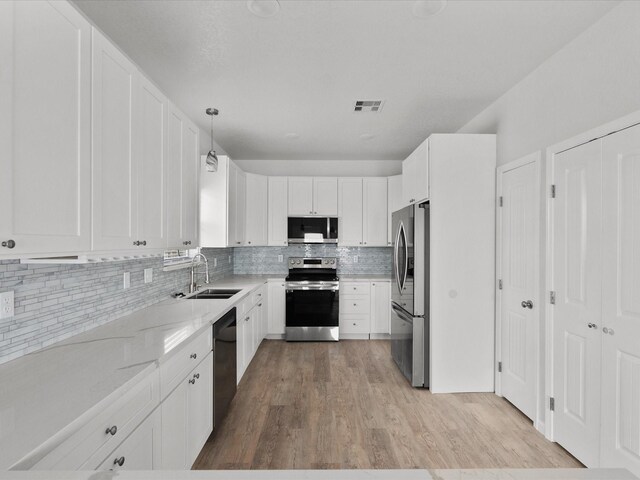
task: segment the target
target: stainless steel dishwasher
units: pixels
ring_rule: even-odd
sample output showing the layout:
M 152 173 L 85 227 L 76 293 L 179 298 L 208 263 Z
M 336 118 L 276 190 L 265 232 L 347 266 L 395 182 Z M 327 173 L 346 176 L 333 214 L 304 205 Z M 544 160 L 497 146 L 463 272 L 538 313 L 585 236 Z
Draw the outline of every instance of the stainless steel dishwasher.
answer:
M 213 374 L 213 419 L 214 433 L 216 432 L 228 410 L 230 404 L 236 392 L 237 381 L 236 376 L 237 363 L 236 358 L 237 337 L 236 336 L 236 308 L 233 308 L 213 325 L 213 353 L 214 357 Z

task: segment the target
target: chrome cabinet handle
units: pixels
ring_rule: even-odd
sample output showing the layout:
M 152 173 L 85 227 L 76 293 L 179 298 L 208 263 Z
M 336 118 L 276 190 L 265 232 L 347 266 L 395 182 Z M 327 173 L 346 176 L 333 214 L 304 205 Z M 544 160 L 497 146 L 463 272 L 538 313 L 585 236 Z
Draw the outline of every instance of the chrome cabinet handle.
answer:
M 604 327 L 603 326 L 602 331 L 605 334 L 614 335 L 615 331 L 611 328 Z
M 192 353 L 190 356 L 191 359 L 195 359 L 197 358 L 197 354 L 196 353 Z
M 2 247 L 13 249 L 16 245 L 15 241 L 10 239 L 11 240 L 4 241 L 1 243 Z
M 522 301 L 521 304 L 522 308 L 526 308 L 531 309 L 533 308 L 533 302 L 530 300 L 525 300 L 527 301 Z
M 125 457 L 123 456 L 120 457 L 115 459 L 114 460 L 113 464 L 122 467 L 125 462 Z
M 199 373 L 195 373 L 193 376 L 193 378 L 198 379 L 200 378 L 200 374 Z
M 195 378 L 193 378 L 189 380 L 188 383 L 193 385 L 194 383 L 195 385 L 195 380 L 196 382 Z
M 133 244 L 135 246 L 139 246 L 140 244 L 140 242 L 138 241 L 134 241 Z
M 146 240 L 143 240 L 141 243 L 141 245 L 146 246 L 147 244 Z
M 105 434 L 109 434 L 113 436 L 116 434 L 117 430 L 117 425 L 116 427 L 115 425 L 111 427 L 106 429 Z
M 588 323 L 588 328 L 592 329 L 596 329 L 598 328 L 596 324 L 592 323 Z

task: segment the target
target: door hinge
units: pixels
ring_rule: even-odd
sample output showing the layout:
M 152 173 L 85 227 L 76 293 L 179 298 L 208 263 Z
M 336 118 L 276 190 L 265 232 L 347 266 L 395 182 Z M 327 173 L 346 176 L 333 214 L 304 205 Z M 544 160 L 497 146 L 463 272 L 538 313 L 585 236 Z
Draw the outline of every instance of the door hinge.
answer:
M 550 304 L 555 305 L 556 303 L 556 292 L 554 291 L 550 291 Z
M 555 409 L 555 401 L 554 397 L 550 397 L 549 401 L 549 405 L 550 411 L 554 411 Z
M 499 279 L 498 282 L 498 286 L 499 290 L 502 290 L 503 288 L 503 283 L 502 279 Z
M 502 362 L 500 362 L 502 361 L 498 362 L 498 372 L 501 373 L 502 371 Z
M 556 198 L 556 185 L 554 184 L 552 185 L 551 186 L 551 198 Z
M 502 207 L 503 207 L 503 196 L 500 196 L 499 199 L 499 206 Z

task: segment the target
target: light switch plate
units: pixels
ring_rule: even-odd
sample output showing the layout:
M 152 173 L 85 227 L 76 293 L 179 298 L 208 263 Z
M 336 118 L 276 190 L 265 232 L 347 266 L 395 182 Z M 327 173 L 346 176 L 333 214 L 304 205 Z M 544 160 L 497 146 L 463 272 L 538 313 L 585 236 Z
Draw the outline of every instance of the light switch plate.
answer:
M 14 316 L 14 291 L 10 291 L 6 292 L 0 293 L 0 318 L 4 319 L 5 318 L 10 318 Z
M 217 267 L 217 257 L 214 257 L 214 268 Z
M 125 272 L 123 276 L 123 288 L 126 289 L 130 288 L 130 272 Z
M 144 283 L 151 283 L 153 280 L 153 269 L 151 268 L 146 268 L 148 269 L 144 269 Z
M 358 263 L 358 257 L 357 255 L 353 257 L 353 263 Z
M 283 256 L 284 255 L 280 254 L 278 256 L 278 262 L 283 262 Z
M 228 263 L 230 264 L 232 262 L 232 258 L 230 254 L 228 257 Z

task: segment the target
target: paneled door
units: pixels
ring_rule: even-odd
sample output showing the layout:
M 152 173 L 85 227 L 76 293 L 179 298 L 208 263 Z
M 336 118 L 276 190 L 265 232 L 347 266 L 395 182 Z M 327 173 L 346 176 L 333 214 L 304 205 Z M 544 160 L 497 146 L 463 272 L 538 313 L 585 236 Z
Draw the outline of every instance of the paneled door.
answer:
M 636 475 L 640 475 L 640 124 L 603 138 L 602 142 L 603 188 L 603 291 L 601 339 L 603 352 L 602 377 L 602 448 L 601 467 L 625 467 Z
M 337 177 L 315 177 L 313 180 L 313 215 L 330 216 L 337 216 L 338 212 L 338 204 L 337 181 Z
M 536 400 L 537 347 L 536 333 L 539 323 L 538 273 L 539 257 L 539 193 L 540 184 L 538 155 L 534 154 L 510 168 L 499 169 L 498 188 L 501 201 L 498 215 L 499 235 L 498 247 L 499 263 L 498 273 L 502 286 L 499 290 L 498 303 L 500 338 L 500 348 L 498 359 L 502 364 L 502 370 L 499 377 L 500 393 L 531 419 L 535 418 Z
M 554 439 L 588 467 L 599 466 L 600 438 L 601 348 L 602 340 L 601 325 L 602 245 L 601 141 L 592 141 L 556 155 L 553 164 L 553 181 L 556 186 L 556 198 L 552 201 L 553 229 L 553 259 L 552 288 L 555 293 L 555 304 L 552 309 L 554 356 L 553 367 L 554 375 L 553 392 L 555 400 L 554 421 Z
M 65 2 L 5 2 L 0 2 L 0 203 L 2 210 L 0 221 L 0 256 L 39 253 L 80 252 L 90 250 L 90 225 L 91 65 L 91 26 L 73 6 Z

